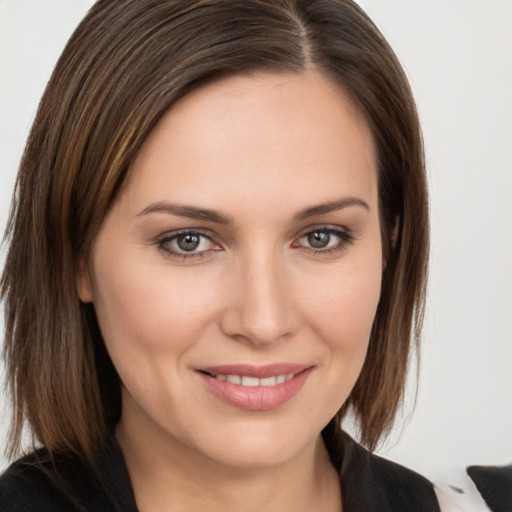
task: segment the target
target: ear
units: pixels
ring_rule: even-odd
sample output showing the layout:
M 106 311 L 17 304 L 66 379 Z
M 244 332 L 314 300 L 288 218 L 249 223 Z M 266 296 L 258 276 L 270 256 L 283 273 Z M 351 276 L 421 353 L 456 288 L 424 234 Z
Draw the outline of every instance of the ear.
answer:
M 78 269 L 76 277 L 76 285 L 77 293 L 79 297 L 82 302 L 87 303 L 93 302 L 94 297 L 93 296 L 92 286 L 87 263 L 83 260 L 81 260 Z

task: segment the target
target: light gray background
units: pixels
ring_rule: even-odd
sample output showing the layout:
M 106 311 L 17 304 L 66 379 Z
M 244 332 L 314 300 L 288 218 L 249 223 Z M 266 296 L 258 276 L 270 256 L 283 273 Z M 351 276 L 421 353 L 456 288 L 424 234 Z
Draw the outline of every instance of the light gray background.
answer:
M 403 416 L 390 439 L 379 452 L 436 480 L 447 471 L 469 464 L 503 464 L 512 460 L 512 0 L 359 0 L 390 42 L 409 75 L 418 103 L 424 129 L 430 178 L 432 221 L 432 248 L 429 302 L 422 359 L 420 386 L 415 411 L 411 417 L 414 394 L 410 392 Z M 0 230 L 5 226 L 16 170 L 26 137 L 41 94 L 59 53 L 73 29 L 93 2 L 89 0 L 0 0 Z M 0 424 L 0 449 L 7 430 L 7 405 L 2 397 Z M 8 462 L 0 456 L 0 470 Z

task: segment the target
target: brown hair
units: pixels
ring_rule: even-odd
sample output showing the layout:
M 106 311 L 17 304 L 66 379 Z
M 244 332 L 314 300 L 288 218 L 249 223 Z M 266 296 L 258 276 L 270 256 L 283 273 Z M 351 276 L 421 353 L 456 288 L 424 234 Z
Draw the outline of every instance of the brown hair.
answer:
M 4 353 L 9 388 L 14 406 L 9 452 L 12 457 L 19 449 L 23 422 L 27 421 L 34 436 L 52 453 L 69 449 L 92 459 L 96 445 L 114 426 L 120 415 L 120 382 L 104 346 L 92 306 L 80 302 L 75 288 L 78 262 L 87 257 L 91 244 L 143 141 L 169 106 L 200 84 L 221 74 L 263 70 L 274 72 L 300 72 L 309 67 L 324 73 L 348 92 L 370 126 L 377 151 L 381 227 L 386 268 L 383 275 L 382 292 L 363 370 L 347 401 L 328 427 L 334 431 L 350 408 L 359 420 L 362 442 L 372 449 L 389 430 L 402 399 L 410 354 L 419 341 L 423 313 L 428 253 L 428 207 L 421 133 L 413 99 L 405 74 L 387 42 L 362 10 L 350 0 L 99 0 L 76 29 L 58 62 L 43 97 L 21 162 L 7 234 L 9 245 L 1 286 L 6 325 Z

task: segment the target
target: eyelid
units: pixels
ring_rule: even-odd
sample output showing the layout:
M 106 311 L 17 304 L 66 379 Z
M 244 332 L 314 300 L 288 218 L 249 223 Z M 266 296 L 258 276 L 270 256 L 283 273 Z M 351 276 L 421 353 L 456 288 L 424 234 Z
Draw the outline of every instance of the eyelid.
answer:
M 317 231 L 326 231 L 334 233 L 342 233 L 353 236 L 353 230 L 349 229 L 348 227 L 334 224 L 313 224 L 315 225 L 310 225 L 305 228 L 303 228 L 295 238 L 300 238 L 310 233 Z

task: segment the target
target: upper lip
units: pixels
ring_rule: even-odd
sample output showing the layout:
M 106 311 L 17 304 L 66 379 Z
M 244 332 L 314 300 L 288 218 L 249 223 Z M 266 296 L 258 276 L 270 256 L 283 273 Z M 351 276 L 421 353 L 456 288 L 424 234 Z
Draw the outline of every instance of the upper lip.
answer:
M 314 365 L 309 364 L 283 363 L 273 363 L 275 364 L 263 365 L 239 364 L 202 367 L 195 369 L 198 371 L 214 375 L 240 375 L 258 378 L 263 378 L 281 375 L 291 374 L 289 373 L 297 374 L 313 366 Z

